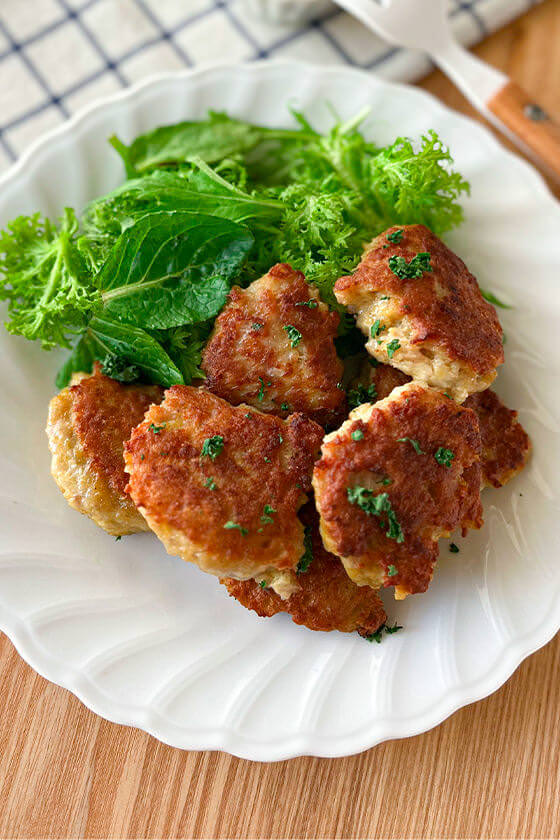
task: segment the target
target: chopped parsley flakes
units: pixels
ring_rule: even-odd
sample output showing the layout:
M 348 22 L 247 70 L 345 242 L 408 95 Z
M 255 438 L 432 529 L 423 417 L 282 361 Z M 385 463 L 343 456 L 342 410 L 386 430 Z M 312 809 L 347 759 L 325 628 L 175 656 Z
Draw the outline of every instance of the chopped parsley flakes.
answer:
M 151 423 L 148 428 L 151 431 L 155 434 L 159 434 L 166 427 L 166 423 L 162 423 L 161 425 L 157 425 L 153 423 Z
M 413 447 L 416 453 L 421 455 L 425 454 L 421 448 L 418 441 L 409 437 L 398 438 L 398 442 L 409 442 Z
M 387 354 L 389 358 L 393 357 L 395 352 L 401 347 L 400 343 L 398 339 L 393 339 L 387 344 L 386 348 Z
M 290 411 L 290 406 L 288 403 L 284 402 L 281 405 L 281 410 L 284 411 Z
M 432 268 L 430 263 L 431 255 L 429 252 L 420 252 L 413 257 L 408 263 L 403 256 L 391 256 L 388 261 L 389 267 L 394 274 L 401 279 L 415 279 L 420 277 L 426 272 L 431 272 Z
M 311 309 L 315 308 L 319 305 L 317 301 L 313 299 L 309 299 L 308 301 L 300 302 L 299 302 L 294 305 L 299 306 L 305 306 Z
M 400 244 L 405 230 L 401 228 L 390 233 L 386 235 L 387 241 L 396 244 Z
M 483 298 L 493 305 L 505 309 L 511 309 L 512 307 L 502 301 L 495 295 L 491 292 L 484 289 L 480 289 Z
M 380 333 L 386 329 L 386 326 L 381 324 L 379 319 L 376 319 L 372 325 L 370 329 L 370 334 L 373 339 Z
M 255 331 L 257 331 L 263 328 L 264 325 L 261 323 L 256 322 L 252 324 L 252 329 Z
M 273 518 L 272 518 L 271 514 L 275 514 L 277 511 L 271 505 L 265 504 L 263 509 L 263 513 L 260 518 L 261 522 L 265 524 L 270 524 L 274 522 Z
M 392 627 L 385 624 L 383 624 L 375 633 L 365 636 L 367 641 L 381 643 L 383 632 L 387 634 L 392 634 L 397 632 L 404 627 L 395 623 Z
M 211 490 L 215 490 L 217 485 L 215 483 L 214 479 L 210 477 L 204 482 L 204 486 L 210 489 Z
M 223 527 L 227 530 L 239 530 L 242 536 L 247 536 L 249 532 L 248 529 L 244 528 L 239 524 L 230 520 L 225 523 Z
M 311 529 L 309 526 L 305 526 L 303 543 L 304 547 L 304 552 L 297 565 L 296 570 L 297 574 L 303 574 L 308 570 L 310 565 L 313 560 L 313 546 L 312 542 Z
M 404 535 L 401 527 L 392 508 L 391 502 L 387 493 L 381 493 L 375 496 L 372 491 L 359 485 L 347 488 L 347 498 L 350 503 L 358 505 L 367 515 L 376 516 L 382 520 L 381 526 L 385 531 L 387 537 L 394 540 L 398 543 L 404 542 Z
M 213 461 L 219 456 L 223 449 L 224 445 L 224 438 L 220 435 L 215 435 L 204 440 L 200 455 L 200 457 L 208 457 Z
M 266 580 L 261 580 L 259 584 L 260 588 L 263 589 L 267 588 L 267 584 Z
M 262 402 L 264 397 L 265 388 L 271 386 L 271 382 L 266 383 L 266 386 L 262 377 L 259 377 L 260 387 L 259 392 L 258 390 L 257 398 L 259 402 Z
M 449 551 L 452 553 L 459 553 L 460 550 L 458 546 L 453 542 L 452 541 L 449 545 Z
M 371 383 L 367 388 L 360 383 L 356 389 L 350 390 L 348 394 L 348 402 L 350 407 L 354 408 L 361 404 L 374 401 L 377 396 L 376 388 L 374 383 Z
M 398 575 L 398 569 L 392 564 L 388 566 L 387 573 L 389 577 L 392 577 Z
M 435 451 L 434 457 L 438 464 L 447 467 L 451 467 L 452 463 L 451 463 L 455 456 L 452 450 L 440 447 Z
M 355 441 L 359 441 L 363 439 L 364 435 L 363 431 L 360 429 L 355 429 L 351 434 L 352 439 Z
M 298 346 L 302 339 L 302 334 L 292 325 L 287 325 L 282 328 L 287 332 L 290 341 L 291 347 L 294 348 Z

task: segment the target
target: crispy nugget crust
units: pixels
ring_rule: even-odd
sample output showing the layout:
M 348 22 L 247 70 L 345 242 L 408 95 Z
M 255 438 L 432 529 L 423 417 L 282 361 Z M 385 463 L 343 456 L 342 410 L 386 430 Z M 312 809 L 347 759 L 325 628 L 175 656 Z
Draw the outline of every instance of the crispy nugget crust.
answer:
M 319 532 L 317 514 L 311 502 L 302 510 L 302 521 L 311 528 L 313 551 L 313 560 L 307 572 L 296 576 L 300 589 L 283 601 L 271 588 L 263 589 L 256 580 L 236 581 L 230 578 L 222 580 L 231 596 L 248 609 L 255 611 L 260 617 L 269 617 L 281 612 L 288 612 L 295 623 L 316 631 L 338 630 L 342 632 L 357 631 L 364 636 L 374 633 L 386 620 L 386 614 L 381 600 L 370 587 L 359 587 L 350 580 L 338 558 L 325 550 Z
M 394 226 L 373 240 L 353 275 L 340 278 L 334 288 L 337 299 L 358 315 L 358 325 L 368 336 L 367 349 L 375 357 L 434 387 L 449 390 L 460 403 L 472 392 L 483 390 L 495 379 L 497 365 L 503 364 L 502 330 L 495 309 L 482 297 L 476 280 L 462 261 L 423 225 L 404 226 L 404 234 L 400 243 L 396 245 L 387 241 L 387 234 L 399 229 Z M 415 279 L 399 279 L 388 266 L 390 257 L 403 257 L 409 262 L 419 252 L 430 252 L 432 270 Z M 370 327 L 377 318 L 387 329 L 374 338 L 369 336 Z M 399 338 L 401 346 L 390 359 L 386 347 L 393 338 Z
M 324 426 L 338 424 L 345 415 L 345 393 L 337 386 L 342 377 L 342 364 L 337 356 L 334 343 L 340 316 L 320 302 L 316 288 L 306 283 L 304 275 L 285 264 L 278 264 L 246 289 L 234 288 L 224 309 L 216 320 L 213 332 L 204 352 L 202 366 L 207 377 L 206 388 L 234 405 L 246 403 L 262 411 L 284 417 L 295 411 L 303 413 Z M 285 325 L 294 326 L 303 337 L 296 347 L 292 347 Z M 311 300 L 317 304 L 313 309 L 301 304 Z M 280 409 L 283 403 L 289 404 L 289 410 Z M 260 378 L 265 382 L 265 388 L 261 390 Z
M 163 398 L 163 390 L 155 386 L 124 385 L 96 372 L 93 376 L 85 377 L 76 384 L 64 389 L 50 403 L 47 430 L 52 457 L 51 470 L 53 477 L 70 505 L 86 515 L 111 534 L 118 535 L 147 530 L 146 523 L 125 491 L 128 478 L 124 471 L 123 446 L 134 426 L 141 421 L 150 404 Z
M 531 443 L 527 434 L 517 419 L 517 411 L 508 409 L 491 389 L 472 395 L 463 404 L 475 412 L 479 421 L 482 446 L 482 454 L 481 458 L 483 483 L 487 486 L 500 487 L 504 485 L 523 469 L 530 455 Z
M 315 464 L 313 482 L 317 506 L 321 516 L 321 533 L 327 549 L 340 556 L 349 575 L 359 583 L 367 583 L 373 586 L 396 586 L 396 597 L 427 590 L 438 553 L 437 539 L 457 528 L 479 528 L 482 524 L 482 509 L 480 501 L 480 439 L 477 419 L 473 412 L 458 405 L 434 390 L 411 383 L 394 390 L 391 396 L 373 406 L 369 404 L 358 406 L 339 430 L 324 439 L 321 459 Z M 347 488 L 357 485 L 387 494 L 404 534 L 404 542 L 398 543 L 386 536 L 378 517 L 369 515 L 347 499 Z M 437 464 L 434 455 L 439 447 L 450 449 L 455 455 L 450 468 Z M 417 454 L 410 442 L 398 442 L 405 437 L 416 440 L 424 454 Z M 354 441 L 350 434 L 358 429 L 364 434 L 360 440 Z M 391 576 L 387 573 L 390 565 L 395 566 L 399 573 Z M 386 486 L 380 482 L 388 477 L 392 482 Z
M 397 369 L 384 364 L 379 364 L 375 369 L 368 364 L 366 370 L 369 377 L 369 381 L 375 384 L 377 400 L 385 399 L 397 387 L 399 387 L 411 381 L 411 377 Z
M 465 408 L 469 408 L 475 412 L 478 418 L 482 445 L 481 462 L 483 486 L 492 486 L 498 488 L 503 486 L 524 468 L 531 451 L 531 443 L 527 434 L 517 419 L 517 412 L 506 407 L 494 391 L 489 389 L 470 396 L 463 404 Z M 359 380 L 363 384 L 375 383 L 377 399 L 384 399 L 396 388 L 410 381 L 410 377 L 394 368 L 381 364 L 374 369 L 368 363 L 362 369 Z
M 141 424 L 135 428 L 125 450 L 126 468 L 130 475 L 128 491 L 153 530 L 171 553 L 193 562 L 209 573 L 242 579 L 273 571 L 294 569 L 303 552 L 303 527 L 296 514 L 310 488 L 310 476 L 323 434 L 321 427 L 300 414 L 291 415 L 286 421 L 251 410 L 246 406 L 234 407 L 209 392 L 187 386 L 174 386 L 167 391 L 162 405 L 152 407 Z M 214 459 L 201 456 L 204 440 L 219 434 L 224 438 L 224 450 Z M 261 521 L 266 503 L 275 509 L 272 524 Z M 247 534 L 223 528 L 228 520 L 247 530 Z M 216 484 L 213 490 L 204 484 L 211 479 Z
M 73 402 L 74 424 L 79 438 L 93 469 L 104 476 L 109 484 L 115 491 L 125 494 L 128 477 L 124 471 L 123 446 L 128 439 L 133 428 L 141 422 L 150 405 L 162 401 L 164 390 L 158 386 L 134 385 L 126 385 L 96 372 L 93 376 L 83 379 L 76 385 L 69 387 Z

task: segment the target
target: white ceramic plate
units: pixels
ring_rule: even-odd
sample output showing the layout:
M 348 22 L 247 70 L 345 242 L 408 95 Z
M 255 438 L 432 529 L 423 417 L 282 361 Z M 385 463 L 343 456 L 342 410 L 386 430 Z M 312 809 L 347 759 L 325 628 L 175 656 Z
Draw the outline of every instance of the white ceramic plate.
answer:
M 0 182 L 0 223 L 38 208 L 52 216 L 68 205 L 81 208 L 87 200 L 115 186 L 122 177 L 120 161 L 104 140 L 115 131 L 125 140 L 160 124 L 204 116 L 208 108 L 225 109 L 235 115 L 271 125 L 290 123 L 286 103 L 298 104 L 321 126 L 329 125 L 327 100 L 346 118 L 368 103 L 373 111 L 366 132 L 381 144 L 402 133 L 415 137 L 433 126 L 452 147 L 458 168 L 472 183 L 472 196 L 466 203 L 466 223 L 447 239 L 485 285 L 516 307 L 501 314 L 507 335 L 507 363 L 499 375 L 497 390 L 519 413 L 535 444 L 530 466 L 502 491 L 484 491 L 485 527 L 461 543 L 461 553 L 452 556 L 444 549 L 430 592 L 398 604 L 388 600 L 390 617 L 405 628 L 376 646 L 354 635 L 314 633 L 294 625 L 286 615 L 262 621 L 229 598 L 217 580 L 166 554 L 154 536 L 141 534 L 117 542 L 67 506 L 50 476 L 44 425 L 58 358 L 0 330 L 2 393 L 0 404 L 0 626 L 38 672 L 72 691 L 92 710 L 113 721 L 134 725 L 179 748 L 225 750 L 254 760 L 277 760 L 301 754 L 339 756 L 362 750 L 381 741 L 426 731 L 458 708 L 496 690 L 526 656 L 548 641 L 560 626 L 560 471 L 558 334 L 560 330 L 560 209 L 531 167 L 502 149 L 484 128 L 451 111 L 420 90 L 391 84 L 351 69 L 323 69 L 292 64 L 263 64 L 253 67 L 221 67 L 157 78 L 91 107 L 37 144 Z

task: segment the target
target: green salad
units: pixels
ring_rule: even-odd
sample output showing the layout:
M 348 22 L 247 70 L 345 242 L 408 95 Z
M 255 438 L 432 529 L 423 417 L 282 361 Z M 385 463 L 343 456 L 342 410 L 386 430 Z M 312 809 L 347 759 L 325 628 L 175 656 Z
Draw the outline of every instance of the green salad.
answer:
M 451 168 L 453 158 L 433 130 L 414 144 L 402 136 L 383 148 L 366 141 L 359 129 L 367 113 L 346 122 L 336 122 L 327 134 L 317 132 L 302 114 L 295 112 L 293 129 L 271 129 L 234 119 L 223 113 L 210 113 L 206 120 L 160 127 L 135 139 L 129 146 L 115 136 L 109 141 L 123 160 L 126 180 L 113 191 L 90 202 L 81 212 L 67 207 L 59 220 L 47 219 L 39 213 L 14 219 L 0 235 L 0 299 L 8 301 L 8 331 L 40 342 L 45 350 L 59 345 L 71 351 L 56 378 L 58 388 L 67 385 L 74 371 L 89 372 L 97 359 L 107 375 L 125 382 L 139 379 L 168 386 L 201 377 L 200 362 L 203 346 L 232 284 L 247 285 L 277 262 L 288 262 L 317 286 L 324 301 L 340 310 L 332 292 L 336 278 L 355 269 L 365 243 L 392 224 L 423 223 L 439 236 L 462 221 L 461 194 L 468 191 L 467 181 Z M 338 350 L 343 356 L 357 339 L 350 320 L 342 317 Z

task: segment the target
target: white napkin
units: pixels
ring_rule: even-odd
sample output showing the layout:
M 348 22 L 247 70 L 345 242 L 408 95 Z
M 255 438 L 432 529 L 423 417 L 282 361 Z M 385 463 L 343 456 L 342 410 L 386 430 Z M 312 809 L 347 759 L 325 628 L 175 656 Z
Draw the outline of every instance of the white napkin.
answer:
M 422 54 L 390 48 L 351 17 L 336 10 L 321 12 L 318 18 L 306 24 L 274 24 L 255 14 L 250 5 L 264 0 L 0 0 L 0 170 L 7 168 L 29 143 L 82 106 L 150 74 L 208 62 L 253 60 L 266 57 L 292 58 L 319 63 L 351 63 L 395 80 L 415 80 L 430 68 Z M 534 4 L 534 0 L 449 0 L 454 28 L 462 42 L 472 44 Z

